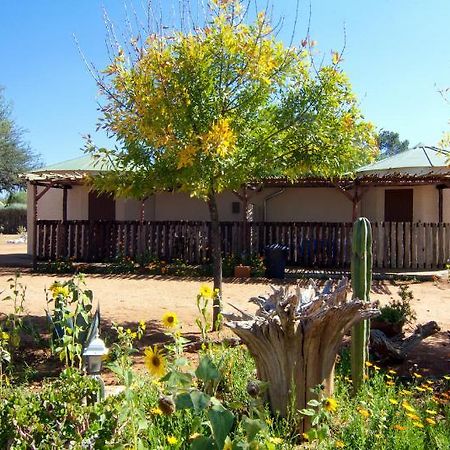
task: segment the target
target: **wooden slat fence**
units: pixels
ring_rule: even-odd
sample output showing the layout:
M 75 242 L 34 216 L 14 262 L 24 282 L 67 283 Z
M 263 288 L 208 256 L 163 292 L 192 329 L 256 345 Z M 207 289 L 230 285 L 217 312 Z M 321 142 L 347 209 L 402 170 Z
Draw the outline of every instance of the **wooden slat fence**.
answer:
M 208 262 L 210 257 L 210 226 L 208 222 L 156 221 L 141 222 L 135 221 L 60 221 L 38 220 L 37 225 L 37 238 L 36 249 L 38 260 L 52 260 L 60 258 L 72 258 L 77 261 L 92 262 L 108 261 L 120 256 L 151 256 L 168 261 L 180 259 L 192 264 L 202 264 Z M 350 264 L 352 223 L 288 222 L 250 222 L 245 225 L 241 222 L 222 222 L 221 227 L 222 255 L 263 254 L 266 246 L 272 244 L 284 244 L 289 247 L 287 264 L 309 268 L 347 268 Z M 430 269 L 443 268 L 450 258 L 450 223 L 409 223 L 378 222 L 372 223 L 373 235 L 373 266 L 378 269 Z

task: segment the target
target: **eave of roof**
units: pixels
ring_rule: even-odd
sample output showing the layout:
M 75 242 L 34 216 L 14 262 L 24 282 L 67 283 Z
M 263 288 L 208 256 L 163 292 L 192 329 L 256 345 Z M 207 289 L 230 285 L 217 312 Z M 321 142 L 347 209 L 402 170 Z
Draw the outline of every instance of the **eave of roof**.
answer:
M 419 146 L 409 150 L 358 169 L 354 177 L 347 176 L 333 180 L 317 177 L 306 177 L 291 181 L 284 178 L 272 178 L 249 184 L 254 185 L 261 184 L 268 187 L 324 187 L 360 185 L 410 185 L 442 183 L 440 184 L 450 185 L 450 168 L 447 164 L 447 158 L 450 154 L 449 150 L 442 150 L 434 147 Z M 90 155 L 73 159 L 39 169 L 24 175 L 23 178 L 33 184 L 56 185 L 82 184 L 86 177 L 108 170 L 111 166 Z

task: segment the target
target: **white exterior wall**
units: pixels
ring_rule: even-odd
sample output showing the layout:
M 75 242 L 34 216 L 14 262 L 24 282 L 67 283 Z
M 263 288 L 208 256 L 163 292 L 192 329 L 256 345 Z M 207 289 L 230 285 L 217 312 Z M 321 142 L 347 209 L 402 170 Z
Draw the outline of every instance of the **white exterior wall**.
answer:
M 272 199 L 268 200 L 266 206 L 266 221 L 280 221 L 284 222 L 295 221 L 322 222 L 347 222 L 352 220 L 352 204 L 344 195 L 335 188 L 286 188 L 283 192 Z
M 89 205 L 88 201 L 89 197 L 89 188 L 86 186 L 74 186 L 67 191 L 67 220 L 88 220 L 89 216 Z M 62 208 L 63 210 L 62 201 L 62 193 L 61 196 L 61 201 L 59 207 L 62 212 Z
M 436 187 L 432 185 L 426 186 L 416 186 L 412 187 L 413 191 L 413 222 L 438 222 L 438 191 Z M 411 189 L 411 187 L 375 187 L 369 189 L 364 195 L 361 201 L 361 215 L 366 217 L 371 221 L 384 221 L 385 193 L 385 189 Z M 447 197 L 444 201 L 443 206 L 443 221 L 446 222 L 450 221 L 450 198 L 448 190 L 444 190 L 443 194 Z
M 448 188 L 443 190 L 443 222 L 450 223 L 450 188 Z
M 267 221 L 351 222 L 352 218 L 352 204 L 341 192 L 333 188 L 269 188 L 256 192 L 250 192 L 249 204 L 253 204 L 253 221 L 264 221 L 264 210 Z M 209 213 L 206 203 L 183 193 L 158 193 L 145 201 L 145 220 L 157 220 L 161 221 L 174 220 L 209 221 Z M 413 221 L 438 222 L 438 191 L 435 186 L 415 186 L 414 190 L 413 211 Z M 361 214 L 372 221 L 384 221 L 384 193 L 386 189 L 406 189 L 409 187 L 374 187 L 368 189 L 361 201 Z M 68 220 L 88 220 L 89 207 L 88 202 L 89 188 L 85 186 L 74 186 L 68 191 Z M 63 189 L 51 189 L 38 201 L 38 219 L 62 220 Z M 133 199 L 116 199 L 116 220 L 140 220 L 141 203 Z M 232 213 L 232 202 L 240 201 L 232 192 L 225 192 L 218 197 L 219 218 L 223 221 L 241 221 L 243 212 L 236 214 Z M 28 251 L 32 250 L 33 208 L 33 190 L 28 184 L 28 209 L 27 228 L 29 232 Z M 443 189 L 443 222 L 450 222 L 450 189 Z M 280 193 L 266 201 L 267 197 L 276 193 Z M 39 186 L 38 193 L 45 189 Z

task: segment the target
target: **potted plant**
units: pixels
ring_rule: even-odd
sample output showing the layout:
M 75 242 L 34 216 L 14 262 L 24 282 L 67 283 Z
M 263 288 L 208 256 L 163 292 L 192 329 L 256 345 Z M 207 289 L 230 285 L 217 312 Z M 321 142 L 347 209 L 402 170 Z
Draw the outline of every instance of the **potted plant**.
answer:
M 235 267 L 234 272 L 234 276 L 237 278 L 249 278 L 251 275 L 251 266 L 247 265 L 240 264 L 236 266 Z
M 386 306 L 379 307 L 380 315 L 371 321 L 371 328 L 382 331 L 389 337 L 395 336 L 402 333 L 404 324 L 413 322 L 416 318 L 415 312 L 410 303 L 413 298 L 412 292 L 407 285 L 401 285 L 398 292 L 400 299 L 392 299 Z

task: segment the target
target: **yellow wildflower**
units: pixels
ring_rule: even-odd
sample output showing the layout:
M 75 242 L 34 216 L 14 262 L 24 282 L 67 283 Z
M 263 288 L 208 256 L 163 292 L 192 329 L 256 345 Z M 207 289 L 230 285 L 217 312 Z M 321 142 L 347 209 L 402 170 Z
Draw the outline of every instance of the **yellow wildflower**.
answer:
M 153 349 L 149 347 L 145 351 L 145 356 L 144 360 L 145 364 L 151 375 L 160 378 L 165 374 L 165 369 L 166 365 L 165 360 L 159 349 L 155 346 Z
M 437 411 L 428 409 L 427 408 L 425 412 L 430 415 L 436 415 L 437 413 Z
M 279 437 L 269 437 L 269 442 L 273 444 L 278 445 L 283 443 L 283 439 Z
M 178 325 L 178 318 L 176 314 L 177 313 L 171 312 L 169 311 L 164 314 L 162 318 L 162 322 L 165 327 L 169 329 L 174 328 Z
M 396 424 L 392 427 L 396 430 L 400 431 L 404 431 L 408 428 L 401 425 L 397 424 Z
M 429 424 L 432 425 L 436 425 L 436 421 L 433 419 L 428 417 L 424 420 Z
M 390 387 L 395 385 L 395 382 L 391 380 L 388 380 L 386 383 L 387 386 L 391 386 Z
M 174 445 L 178 443 L 178 439 L 176 437 L 172 436 L 167 436 L 167 441 L 169 445 Z
M 416 372 L 413 372 L 413 376 L 418 379 L 422 378 L 422 375 Z
M 370 412 L 366 409 L 361 407 L 360 406 L 357 410 L 361 416 L 363 416 L 366 420 L 369 416 L 370 418 Z
M 395 375 L 396 373 L 396 371 L 392 369 L 390 369 L 389 371 L 388 369 L 388 373 L 392 375 Z
M 426 390 L 424 388 L 417 386 L 416 385 L 415 389 L 420 392 L 425 392 Z
M 443 378 L 448 381 L 450 380 L 450 375 L 444 375 Z
M 198 432 L 191 434 L 189 437 L 189 441 L 194 441 L 192 440 L 198 439 L 196 438 L 203 436 L 199 433 Z
M 308 434 L 303 432 L 302 434 L 302 438 L 306 441 L 310 440 L 309 439 L 309 435 Z
M 205 284 L 200 287 L 200 295 L 205 298 L 212 298 L 214 293 L 214 292 L 209 286 Z
M 334 399 L 330 397 L 329 397 L 325 399 L 323 403 L 324 409 L 329 412 L 334 412 L 337 408 L 337 401 Z
M 8 341 L 10 336 L 9 335 L 8 333 L 3 331 L 4 332 L 0 332 L 0 340 Z
M 408 402 L 404 401 L 402 403 L 403 408 L 407 411 L 414 414 L 415 410 Z
M 372 367 L 373 365 L 370 361 L 366 361 L 365 364 L 367 367 Z
M 162 410 L 158 407 L 154 407 L 150 409 L 150 413 L 156 416 L 160 416 L 164 414 L 163 413 Z
M 418 428 L 424 428 L 424 425 L 422 423 L 415 421 L 417 422 L 413 422 L 413 425 Z
M 408 390 L 404 389 L 400 391 L 401 396 L 402 395 L 404 395 L 408 396 L 412 394 L 412 392 Z
M 345 448 L 345 445 L 343 441 L 338 440 L 338 441 L 335 442 L 335 447 L 338 448 Z
M 416 421 L 420 420 L 420 416 L 419 418 L 416 414 L 410 413 L 405 414 L 412 420 Z
M 389 398 L 389 402 L 394 405 L 397 405 L 398 403 L 399 402 L 395 399 Z

